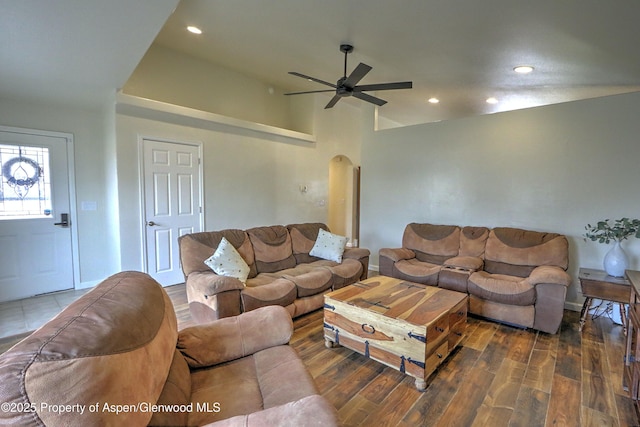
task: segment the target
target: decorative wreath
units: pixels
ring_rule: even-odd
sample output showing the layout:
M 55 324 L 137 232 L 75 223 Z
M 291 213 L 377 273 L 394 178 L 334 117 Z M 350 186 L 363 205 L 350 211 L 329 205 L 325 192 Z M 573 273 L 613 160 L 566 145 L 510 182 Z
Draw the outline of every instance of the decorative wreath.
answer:
M 2 167 L 2 175 L 6 178 L 9 185 L 16 186 L 30 187 L 37 183 L 42 173 L 41 167 L 39 166 L 37 162 L 32 159 L 24 157 L 16 157 L 7 161 Z M 34 171 L 32 176 L 25 179 L 18 179 L 13 175 L 12 166 L 17 163 L 24 163 L 32 167 Z

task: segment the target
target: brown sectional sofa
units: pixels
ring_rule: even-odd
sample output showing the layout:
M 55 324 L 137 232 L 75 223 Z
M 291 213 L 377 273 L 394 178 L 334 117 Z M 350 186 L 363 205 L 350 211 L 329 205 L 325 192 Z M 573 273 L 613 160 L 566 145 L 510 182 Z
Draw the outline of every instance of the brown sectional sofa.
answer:
M 207 324 L 178 330 L 174 308 L 164 289 L 148 275 L 137 272 L 124 272 L 112 276 L 69 306 L 57 316 L 0 357 L 0 397 L 4 407 L 0 412 L 0 424 L 62 426 L 133 425 L 177 426 L 203 425 L 222 426 L 329 426 L 338 424 L 336 409 L 318 393 L 313 380 L 294 350 L 287 345 L 293 330 L 291 318 L 283 307 L 272 306 Z
M 384 248 L 379 251 L 379 274 L 467 293 L 469 294 L 469 311 L 474 314 L 506 323 L 556 334 L 562 319 L 567 288 L 572 280 L 566 271 L 568 267 L 568 241 L 564 235 L 504 227 L 495 228 L 411 223 L 406 226 L 403 236 L 401 248 Z
M 251 228 L 247 230 L 231 229 L 189 234 L 179 237 L 180 257 L 185 279 L 190 309 L 193 319 L 201 323 L 238 314 L 271 305 L 279 305 L 285 307 L 293 318 L 322 307 L 325 293 L 345 286 L 367 277 L 370 251 L 363 248 L 346 248 L 341 263 L 318 258 L 310 255 L 320 229 L 329 231 L 327 225 L 320 223 L 305 223 L 284 226 L 280 225 Z M 217 275 L 203 262 L 215 252 L 223 237 L 233 245 L 251 269 L 246 284 L 235 278 Z

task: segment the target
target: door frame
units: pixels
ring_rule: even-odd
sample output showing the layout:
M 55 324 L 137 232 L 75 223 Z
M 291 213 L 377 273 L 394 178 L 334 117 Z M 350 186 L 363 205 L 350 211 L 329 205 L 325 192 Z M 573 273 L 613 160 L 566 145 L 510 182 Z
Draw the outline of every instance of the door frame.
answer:
M 146 205 L 144 160 L 144 141 L 147 140 L 171 144 L 188 145 L 193 146 L 198 148 L 199 161 L 198 168 L 198 177 L 200 189 L 199 202 L 201 208 L 199 217 L 200 229 L 204 231 L 204 215 L 205 211 L 204 202 L 203 155 L 203 143 L 200 141 L 193 141 L 173 139 L 144 135 L 138 135 L 138 151 L 139 191 L 140 211 L 139 222 L 140 226 L 141 260 L 142 271 L 148 274 L 148 261 L 146 227 Z
M 77 220 L 75 176 L 74 149 L 74 139 L 73 134 L 64 132 L 48 131 L 36 129 L 7 126 L 0 125 L 0 131 L 14 133 L 57 138 L 65 140 L 65 146 L 67 154 L 68 184 L 69 207 L 71 242 L 72 281 L 73 289 L 77 289 L 80 283 L 79 250 Z

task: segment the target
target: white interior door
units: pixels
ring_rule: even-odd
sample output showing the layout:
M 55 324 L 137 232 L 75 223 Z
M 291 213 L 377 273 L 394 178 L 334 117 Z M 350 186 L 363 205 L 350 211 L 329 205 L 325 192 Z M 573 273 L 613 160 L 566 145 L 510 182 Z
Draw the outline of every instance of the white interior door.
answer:
M 0 301 L 8 301 L 45 293 L 74 288 L 74 275 L 71 215 L 70 169 L 68 152 L 73 149 L 70 135 L 0 127 L 0 162 L 1 168 L 0 195 Z
M 185 234 L 202 231 L 200 145 L 143 139 L 145 220 L 146 262 L 147 272 L 162 285 L 166 286 L 184 282 L 184 278 L 179 261 L 178 237 Z

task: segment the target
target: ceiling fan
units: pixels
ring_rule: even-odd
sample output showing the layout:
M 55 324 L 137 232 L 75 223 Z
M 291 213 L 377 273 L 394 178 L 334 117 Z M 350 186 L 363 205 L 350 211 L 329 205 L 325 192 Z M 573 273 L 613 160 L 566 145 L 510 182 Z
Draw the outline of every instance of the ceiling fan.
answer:
M 356 84 L 373 68 L 361 62 L 347 78 L 347 55 L 353 51 L 353 46 L 348 44 L 340 44 L 340 51 L 345 54 L 344 65 L 344 75 L 334 84 L 296 72 L 289 72 L 289 74 L 322 84 L 334 88 L 334 90 L 319 90 L 288 93 L 284 95 L 294 95 L 335 91 L 335 95 L 324 108 L 326 109 L 331 108 L 343 97 L 353 96 L 359 99 L 381 106 L 387 103 L 386 101 L 362 92 L 369 91 L 374 91 L 398 89 L 408 89 L 412 88 L 412 81 L 363 85 Z

